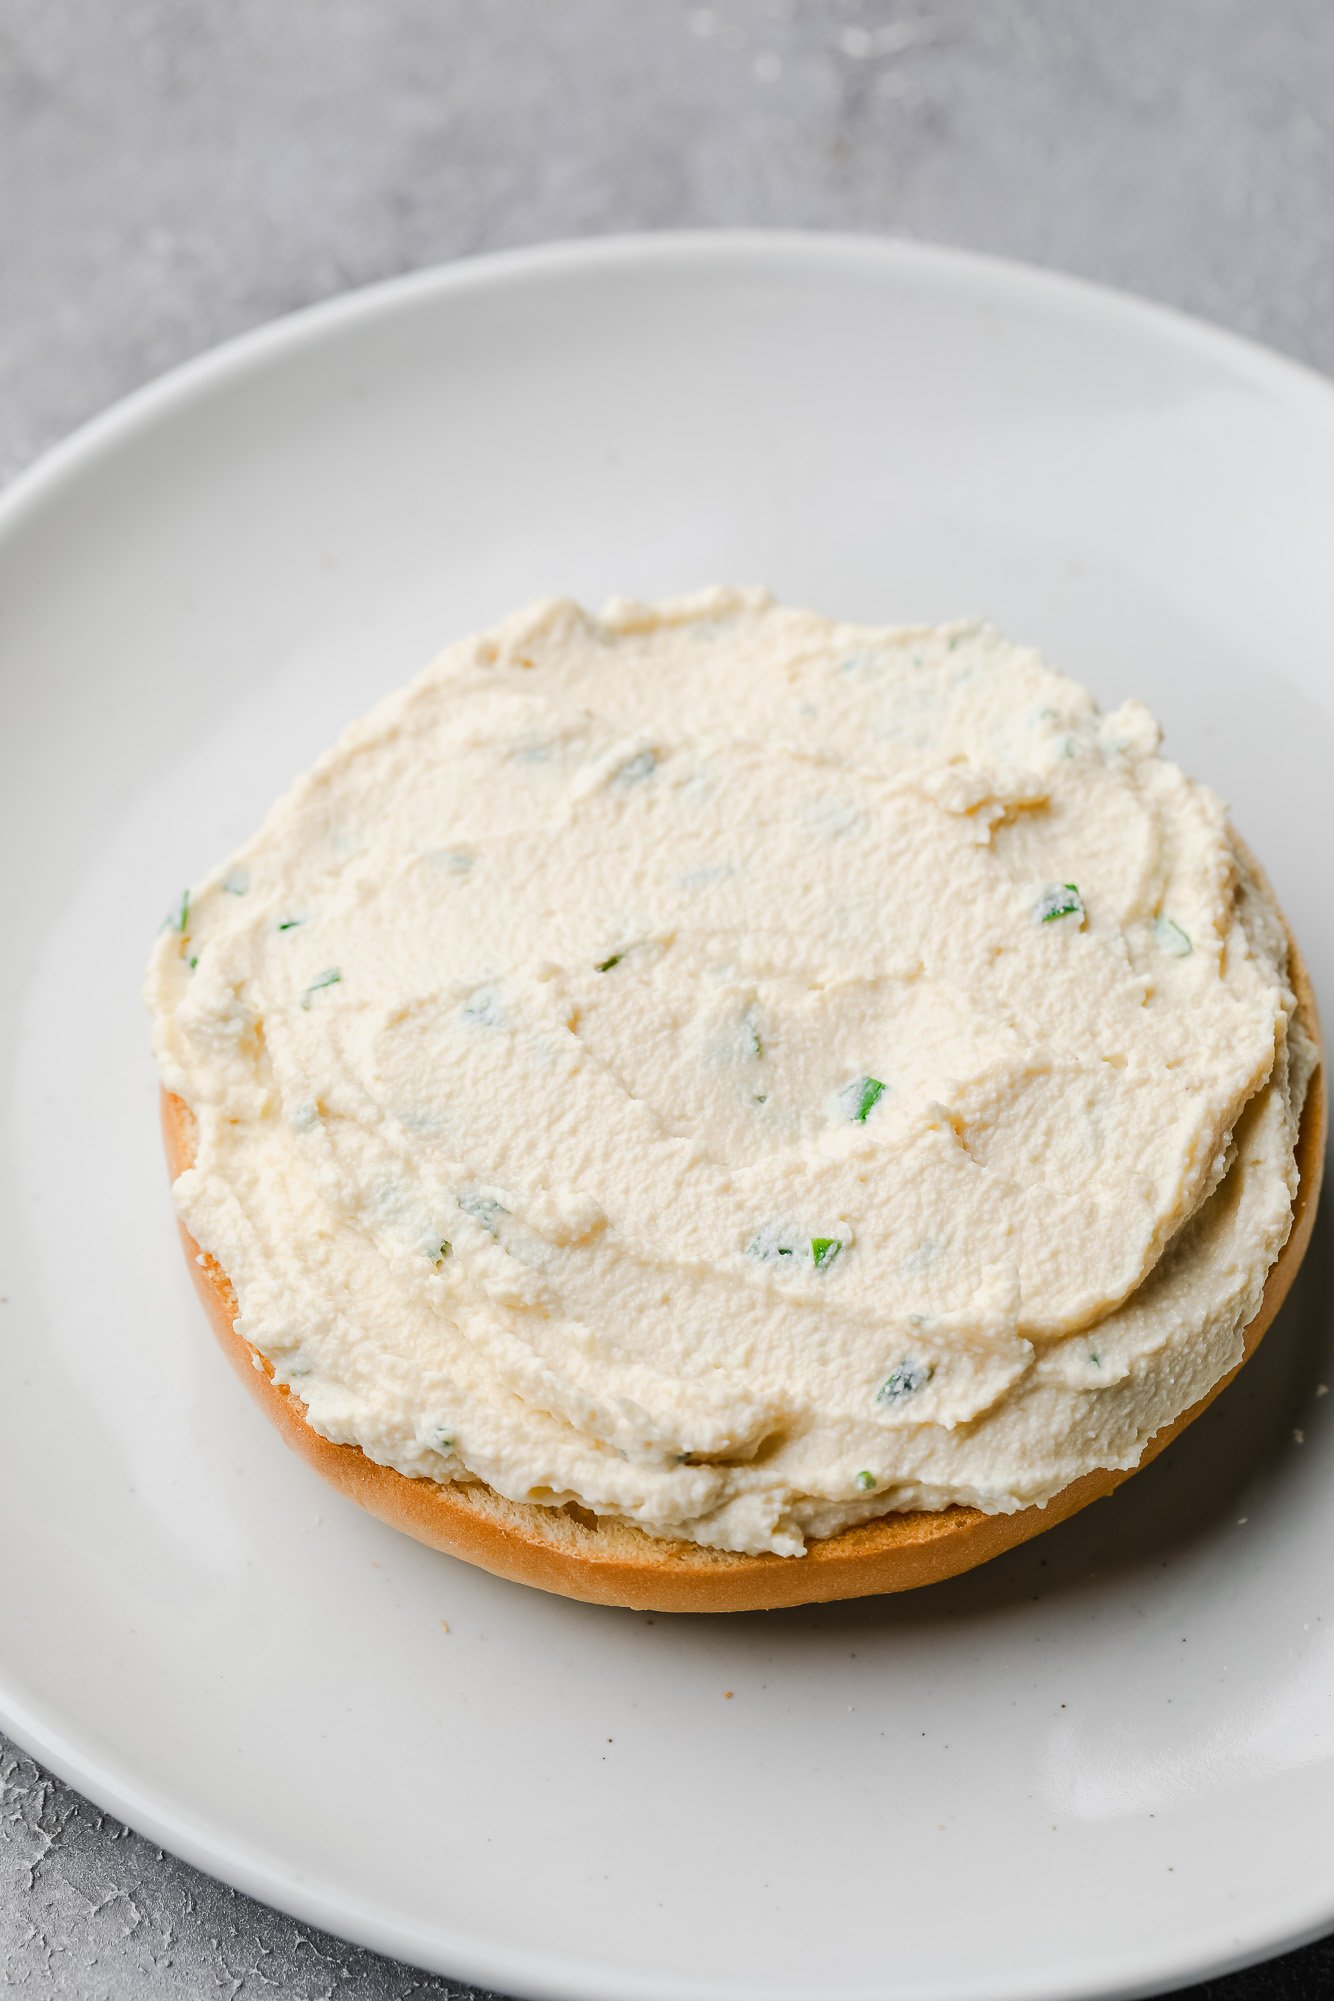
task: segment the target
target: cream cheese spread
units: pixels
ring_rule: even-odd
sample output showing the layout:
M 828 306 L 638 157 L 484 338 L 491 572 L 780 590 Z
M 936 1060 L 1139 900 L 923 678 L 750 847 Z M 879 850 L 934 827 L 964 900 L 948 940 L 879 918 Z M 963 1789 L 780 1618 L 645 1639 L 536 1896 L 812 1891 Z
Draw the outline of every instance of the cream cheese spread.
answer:
M 983 624 L 873 630 L 778 606 L 762 591 L 717 591 L 662 604 L 543 602 L 456 646 L 352 728 L 275 807 L 256 836 L 181 904 L 156 944 L 147 986 L 162 1077 L 197 1115 L 197 1160 L 174 1189 L 184 1222 L 234 1283 L 242 1332 L 301 1400 L 314 1429 L 412 1477 L 483 1482 L 515 1502 L 568 1503 L 718 1549 L 800 1555 L 806 1540 L 885 1512 L 965 1503 L 996 1512 L 1044 1501 L 1086 1470 L 1133 1466 L 1145 1442 L 1230 1369 L 1292 1220 L 1297 1124 L 1315 1053 L 1294 1008 L 1282 920 L 1237 855 L 1219 799 L 1160 756 L 1158 726 L 1136 701 L 1104 716 L 1082 688 Z

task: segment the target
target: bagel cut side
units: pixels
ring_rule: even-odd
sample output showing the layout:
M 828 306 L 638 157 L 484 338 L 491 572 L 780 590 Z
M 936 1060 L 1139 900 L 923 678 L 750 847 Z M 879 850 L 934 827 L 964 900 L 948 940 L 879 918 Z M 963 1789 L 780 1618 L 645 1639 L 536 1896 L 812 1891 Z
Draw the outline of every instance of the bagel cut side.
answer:
M 225 1353 L 288 1444 L 340 1491 L 383 1521 L 423 1543 L 508 1579 L 586 1602 L 663 1612 L 721 1612 L 769 1609 L 903 1591 L 958 1575 L 1054 1526 L 1112 1490 L 1149 1462 L 1207 1407 L 1253 1353 L 1288 1293 L 1311 1237 L 1323 1167 L 1328 1113 L 1322 1060 L 1309 1084 L 1296 1150 L 1299 1180 L 1289 1238 L 1267 1276 L 1259 1308 L 1245 1330 L 1243 1357 L 1201 1399 L 1151 1437 L 1134 1469 L 1090 1471 L 1045 1503 L 1002 1515 L 965 1507 L 889 1514 L 809 1543 L 804 1557 L 729 1553 L 656 1537 L 624 1521 L 597 1515 L 577 1504 L 541 1505 L 509 1501 L 481 1482 L 445 1483 L 406 1476 L 369 1458 L 356 1446 L 332 1443 L 309 1426 L 300 1397 L 273 1379 L 272 1364 L 236 1330 L 237 1302 L 228 1276 L 179 1224 L 196 1287 Z M 162 1092 L 162 1124 L 172 1180 L 194 1164 L 194 1116 L 179 1096 Z M 1310 980 L 1294 946 L 1290 971 L 1301 1019 L 1319 1048 L 1318 1020 Z

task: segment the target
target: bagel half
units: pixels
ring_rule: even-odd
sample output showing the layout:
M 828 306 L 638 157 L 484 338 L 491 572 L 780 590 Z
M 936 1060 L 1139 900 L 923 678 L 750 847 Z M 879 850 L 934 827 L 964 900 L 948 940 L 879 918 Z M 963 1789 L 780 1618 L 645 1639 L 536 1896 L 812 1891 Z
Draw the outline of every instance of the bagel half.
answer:
M 804 1557 L 722 1552 L 659 1538 L 625 1522 L 595 1515 L 586 1508 L 511 1502 L 481 1482 L 462 1484 L 411 1478 L 371 1460 L 357 1447 L 329 1442 L 307 1423 L 302 1402 L 287 1386 L 273 1382 L 272 1365 L 235 1330 L 236 1298 L 227 1275 L 179 1225 L 195 1282 L 225 1353 L 287 1442 L 335 1487 L 381 1519 L 419 1541 L 501 1576 L 586 1602 L 665 1612 L 716 1612 L 767 1609 L 901 1591 L 955 1576 L 1038 1534 L 1112 1491 L 1135 1470 L 1095 1470 L 1070 1483 L 1046 1504 L 1003 1515 L 958 1506 L 935 1512 L 892 1513 L 811 1542 Z M 1296 1149 L 1299 1178 L 1290 1237 L 1267 1276 L 1259 1309 L 1245 1330 L 1242 1363 L 1252 1355 L 1287 1294 L 1311 1237 L 1323 1167 L 1327 1111 L 1323 1060 L 1310 1081 Z M 163 1091 L 161 1120 L 172 1179 L 193 1164 L 194 1117 L 182 1099 Z M 1146 1444 L 1138 1465 L 1147 1465 L 1232 1379 L 1236 1368 Z M 1318 1045 L 1318 1021 L 1310 980 L 1294 946 L 1290 971 L 1300 1016 Z

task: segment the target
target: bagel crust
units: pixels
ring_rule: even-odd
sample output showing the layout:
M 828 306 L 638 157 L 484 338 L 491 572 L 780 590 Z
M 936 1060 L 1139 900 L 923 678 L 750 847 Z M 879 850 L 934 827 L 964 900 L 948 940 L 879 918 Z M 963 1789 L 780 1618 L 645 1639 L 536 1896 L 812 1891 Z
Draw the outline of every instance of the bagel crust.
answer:
M 716 1612 L 767 1609 L 901 1591 L 950 1578 L 1022 1543 L 1113 1491 L 1131 1472 L 1147 1464 L 1208 1406 L 1255 1350 L 1289 1290 L 1310 1240 L 1322 1175 L 1327 1112 L 1323 1062 L 1319 1064 L 1307 1092 L 1297 1144 L 1298 1183 L 1290 1236 L 1267 1276 L 1259 1308 L 1245 1329 L 1242 1360 L 1193 1405 L 1150 1438 L 1135 1469 L 1092 1471 L 1073 1481 L 1044 1505 L 994 1515 L 958 1505 L 935 1512 L 891 1513 L 810 1542 L 804 1557 L 723 1552 L 653 1536 L 634 1526 L 578 1507 L 510 1502 L 479 1481 L 444 1483 L 404 1475 L 372 1460 L 356 1446 L 332 1443 L 310 1427 L 300 1398 L 273 1377 L 272 1363 L 236 1331 L 237 1302 L 226 1272 L 179 1226 L 194 1279 L 222 1348 L 286 1441 L 341 1492 L 396 1529 L 432 1547 L 506 1578 L 587 1602 L 666 1612 Z M 194 1163 L 194 1116 L 178 1096 L 162 1091 L 162 1123 L 168 1163 L 173 1180 Z M 1303 1023 L 1318 1046 L 1318 1022 L 1310 980 L 1294 947 L 1290 973 Z

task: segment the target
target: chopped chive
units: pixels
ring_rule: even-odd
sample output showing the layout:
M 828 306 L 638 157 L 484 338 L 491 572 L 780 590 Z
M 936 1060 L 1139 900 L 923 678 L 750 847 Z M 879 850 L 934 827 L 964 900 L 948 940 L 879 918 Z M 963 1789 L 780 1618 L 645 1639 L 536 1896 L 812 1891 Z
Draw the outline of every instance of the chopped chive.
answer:
M 197 968 L 199 961 L 198 955 L 193 955 L 189 957 L 187 962 L 190 969 L 193 970 Z
M 863 1079 L 855 1118 L 860 1122 L 864 1122 L 882 1095 L 886 1087 L 882 1081 L 869 1076 Z
M 461 1193 L 456 1197 L 458 1207 L 476 1221 L 493 1236 L 498 1235 L 498 1220 L 511 1213 L 495 1198 L 475 1193 Z
M 746 1255 L 763 1262 L 770 1262 L 778 1258 L 790 1258 L 796 1255 L 796 1246 L 793 1241 L 784 1239 L 776 1226 L 770 1225 L 761 1229 L 746 1247 Z
M 320 975 L 306 987 L 301 997 L 301 1005 L 303 1009 L 309 1009 L 314 994 L 341 982 L 341 971 L 332 967 Z
M 864 1075 L 848 1083 L 839 1094 L 840 1104 L 846 1108 L 846 1117 L 855 1122 L 865 1122 L 886 1088 L 883 1082 L 868 1075 Z
M 597 963 L 595 969 L 601 973 L 608 972 L 621 962 L 624 956 L 621 951 L 613 954 L 605 960 Z
M 754 1058 L 761 1058 L 764 1052 L 762 1039 L 752 1013 L 747 1012 L 744 1023 L 749 1051 Z
M 870 1491 L 877 1485 L 875 1475 L 868 1470 L 863 1470 L 856 1473 L 855 1480 L 857 1487 L 863 1491 Z
M 1085 915 L 1085 908 L 1077 885 L 1068 882 L 1048 889 L 1039 900 L 1035 912 L 1039 920 L 1044 923 L 1074 915 L 1082 920 Z
M 618 782 L 625 784 L 635 784 L 651 776 L 657 765 L 657 759 L 653 750 L 647 749 L 633 756 L 617 769 L 613 775 Z
M 452 1255 L 452 1244 L 450 1240 L 442 1240 L 435 1255 L 435 1262 L 438 1266 Z
M 1193 944 L 1190 937 L 1182 927 L 1173 920 L 1164 916 L 1157 919 L 1153 927 L 1157 942 L 1162 950 L 1173 956 L 1183 957 L 1193 953 Z
M 276 928 L 279 932 L 286 932 L 294 928 L 298 928 L 306 923 L 307 919 L 299 917 L 279 921 Z
M 494 984 L 484 984 L 476 989 L 469 997 L 461 1011 L 464 1020 L 476 1026 L 496 1029 L 504 1026 L 504 1008 L 499 994 Z
M 932 1365 L 904 1361 L 882 1382 L 875 1394 L 876 1403 L 887 1406 L 892 1406 L 904 1398 L 915 1393 L 929 1382 L 934 1372 Z
M 844 1240 L 831 1237 L 801 1238 L 781 1234 L 777 1226 L 769 1225 L 761 1229 L 746 1246 L 746 1255 L 762 1262 L 771 1262 L 787 1259 L 804 1262 L 808 1254 L 816 1270 L 827 1268 L 844 1248 Z

